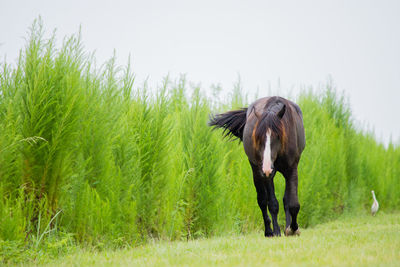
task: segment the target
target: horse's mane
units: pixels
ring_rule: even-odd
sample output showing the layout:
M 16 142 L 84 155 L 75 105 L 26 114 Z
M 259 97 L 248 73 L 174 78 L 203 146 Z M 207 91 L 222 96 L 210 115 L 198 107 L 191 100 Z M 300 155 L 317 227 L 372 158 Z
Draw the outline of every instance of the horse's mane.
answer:
M 282 148 L 284 149 L 287 139 L 284 120 L 286 115 L 290 112 L 289 110 L 288 103 L 284 103 L 280 98 L 273 98 L 269 99 L 265 106 L 263 113 L 259 117 L 256 113 L 254 107 L 252 111 L 256 115 L 257 119 L 256 125 L 253 130 L 253 134 L 252 136 L 255 147 L 260 147 L 260 145 L 265 143 L 267 129 L 271 129 L 271 136 L 277 137 L 281 142 Z M 279 117 L 278 112 L 284 108 L 282 118 Z

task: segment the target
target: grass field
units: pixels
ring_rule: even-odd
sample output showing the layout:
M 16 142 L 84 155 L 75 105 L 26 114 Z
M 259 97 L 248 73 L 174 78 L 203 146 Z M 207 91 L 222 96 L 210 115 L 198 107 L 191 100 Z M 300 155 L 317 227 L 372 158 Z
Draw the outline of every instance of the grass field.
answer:
M 261 232 L 244 235 L 236 235 L 195 240 L 191 241 L 161 242 L 155 241 L 140 247 L 111 251 L 104 251 L 98 252 L 78 249 L 73 253 L 50 262 L 48 266 L 194 266 L 264 266 L 269 265 L 294 266 L 400 266 L 400 213 L 392 214 L 379 213 L 375 218 L 368 215 L 343 217 L 335 221 L 319 225 L 313 228 L 303 229 L 300 237 L 264 238 Z

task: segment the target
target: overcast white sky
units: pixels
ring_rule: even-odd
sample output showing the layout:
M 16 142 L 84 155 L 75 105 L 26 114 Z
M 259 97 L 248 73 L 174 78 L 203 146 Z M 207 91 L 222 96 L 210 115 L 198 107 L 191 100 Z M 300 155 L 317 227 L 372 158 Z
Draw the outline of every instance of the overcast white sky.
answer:
M 400 0 L 323 1 L 223 1 L 213 0 L 191 1 L 166 1 L 158 0 L 140 1 L 100 0 L 94 1 L 72 0 L 67 1 L 47 0 L 25 1 L 0 0 L 0 56 L 2 62 L 5 54 L 9 63 L 15 62 L 19 50 L 24 46 L 29 26 L 40 14 L 49 33 L 56 27 L 58 39 L 77 32 L 82 24 L 83 41 L 87 51 L 96 51 L 97 62 L 101 63 L 112 56 L 114 48 L 120 64 L 126 64 L 128 55 L 132 55 L 133 69 L 139 82 L 149 77 L 150 84 L 159 83 L 168 72 L 173 79 L 184 73 L 190 81 L 201 84 L 205 91 L 212 84 L 221 84 L 224 89 L 230 90 L 240 74 L 244 90 L 252 97 L 258 89 L 260 96 L 267 95 L 270 83 L 275 90 L 279 79 L 282 88 L 296 95 L 301 86 L 318 86 L 331 76 L 338 89 L 344 92 L 349 99 L 354 116 L 362 125 L 374 128 L 378 139 L 387 142 L 391 135 L 396 143 L 400 142 Z

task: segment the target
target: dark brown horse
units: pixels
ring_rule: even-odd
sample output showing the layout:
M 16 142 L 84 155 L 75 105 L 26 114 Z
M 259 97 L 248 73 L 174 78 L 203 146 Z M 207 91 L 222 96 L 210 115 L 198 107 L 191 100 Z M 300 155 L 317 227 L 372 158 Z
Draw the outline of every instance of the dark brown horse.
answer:
M 279 205 L 275 195 L 273 178 L 278 170 L 285 177 L 286 185 L 283 200 L 286 217 L 285 235 L 300 235 L 297 222 L 297 216 L 300 209 L 300 205 L 298 199 L 298 173 L 297 169 L 301 154 L 305 146 L 305 136 L 302 118 L 302 113 L 298 105 L 286 99 L 277 96 L 258 99 L 247 108 L 231 111 L 221 114 L 215 116 L 210 119 L 209 125 L 218 128 L 223 128 L 226 136 L 238 138 L 242 141 L 253 172 L 253 178 L 257 193 L 257 200 L 263 216 L 265 228 L 265 236 L 280 236 L 280 228 L 277 222 L 277 216 L 279 209 Z M 271 215 L 273 224 L 273 232 L 271 228 L 271 221 L 267 212 L 267 205 Z

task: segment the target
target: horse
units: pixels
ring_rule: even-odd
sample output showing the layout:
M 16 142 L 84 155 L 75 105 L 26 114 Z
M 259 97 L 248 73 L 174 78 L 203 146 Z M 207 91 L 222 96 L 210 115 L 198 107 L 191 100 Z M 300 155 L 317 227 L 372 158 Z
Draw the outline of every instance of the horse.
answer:
M 238 139 L 243 142 L 244 149 L 252 169 L 253 179 L 257 194 L 257 201 L 263 217 L 266 237 L 281 236 L 281 231 L 277 221 L 277 217 L 279 210 L 279 204 L 276 198 L 273 179 L 277 171 L 285 177 L 285 191 L 283 200 L 286 219 L 285 236 L 300 235 L 297 218 L 300 207 L 298 199 L 298 166 L 302 152 L 305 147 L 305 135 L 301 108 L 295 103 L 282 97 L 274 96 L 258 99 L 247 107 L 211 116 L 208 124 L 214 129 L 222 127 L 224 136 L 233 139 Z M 267 206 L 272 218 L 273 230 L 271 228 L 271 221 L 267 212 Z

